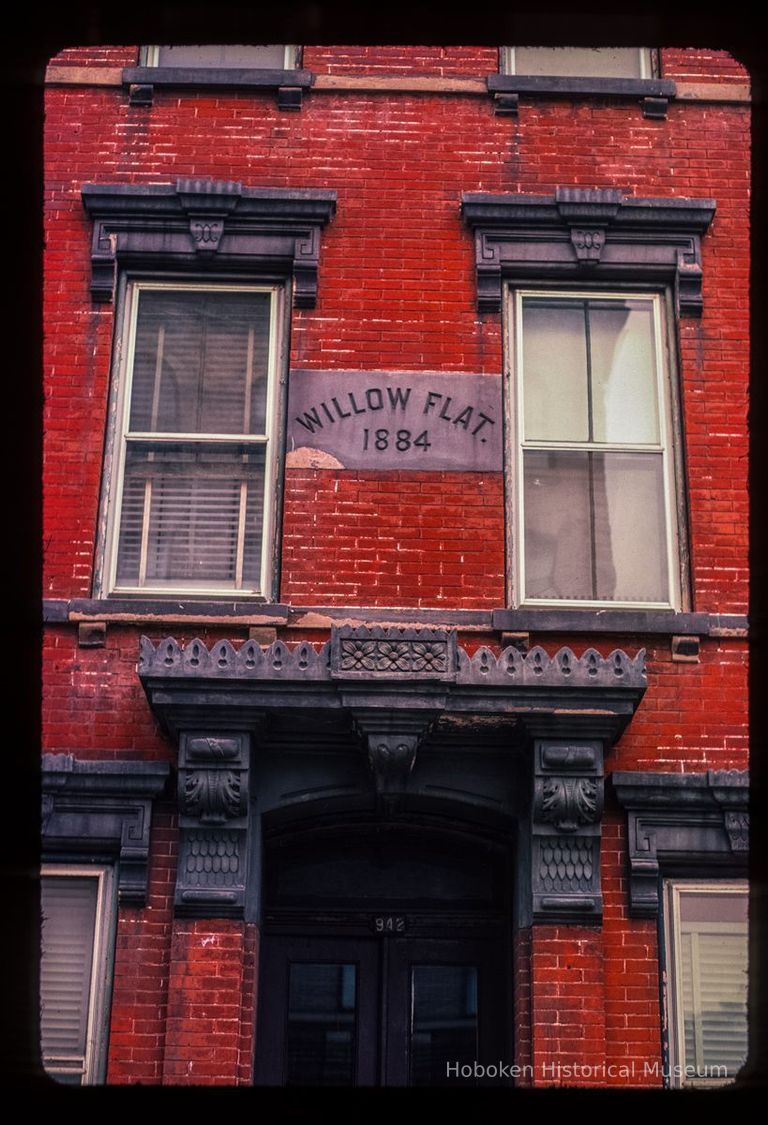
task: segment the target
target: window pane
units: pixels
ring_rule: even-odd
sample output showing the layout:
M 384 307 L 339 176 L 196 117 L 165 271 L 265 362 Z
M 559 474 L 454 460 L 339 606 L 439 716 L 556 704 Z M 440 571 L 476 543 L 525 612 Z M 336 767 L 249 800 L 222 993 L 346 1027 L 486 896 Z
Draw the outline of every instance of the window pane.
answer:
M 532 75 L 606 77 L 642 77 L 641 49 L 631 48 L 518 47 L 514 47 L 515 73 L 522 75 Z
M 160 46 L 158 50 L 158 61 L 161 66 L 196 67 L 218 67 L 284 69 L 285 64 L 285 45 L 273 45 L 252 46 L 244 45 L 179 45 L 177 46 Z
M 524 457 L 525 552 L 526 596 L 532 598 L 613 601 L 667 601 L 667 562 L 662 459 L 660 454 L 638 454 L 525 450 Z
M 41 1035 L 42 1053 L 50 1070 L 66 1069 L 66 1076 L 56 1075 L 60 1080 L 77 1083 L 81 1081 L 85 1060 L 98 889 L 98 880 L 94 878 L 75 878 L 43 877 L 42 883 Z
M 223 449 L 176 444 L 150 446 L 138 443 L 129 447 L 126 459 L 117 572 L 119 585 L 188 586 L 234 588 L 258 586 L 261 567 L 265 465 L 265 448 L 247 451 L 242 446 Z
M 589 440 L 584 302 L 527 298 L 523 302 L 523 383 L 525 440 L 585 441 Z
M 597 596 L 599 600 L 666 602 L 668 598 L 668 568 L 662 454 L 624 453 L 597 454 L 592 456 L 595 515 L 595 545 L 597 565 Z
M 130 419 L 131 432 L 229 433 L 238 434 L 264 433 L 266 422 L 270 297 L 267 293 L 174 291 L 141 290 L 137 321 Z
M 599 442 L 652 444 L 660 441 L 658 414 L 657 383 L 653 332 L 653 308 L 651 303 L 634 300 L 622 302 L 589 302 L 589 326 L 593 428 L 593 440 Z
M 353 1085 L 355 1074 L 356 1008 L 356 965 L 350 964 L 292 963 L 289 970 L 289 992 L 286 1046 L 286 1085 L 344 1086 Z
M 679 895 L 681 949 L 678 970 L 681 974 L 684 1064 L 696 1068 L 698 1077 L 708 1077 L 707 1071 L 717 1067 L 727 1068 L 727 1076 L 734 1076 L 747 1058 L 747 894 L 684 891 Z M 727 1077 L 715 1071 L 709 1077 Z
M 560 598 L 589 599 L 593 596 L 589 470 L 588 453 L 525 451 L 524 456 L 525 557 L 526 596 L 550 599 Z
M 451 1084 L 447 1072 L 447 1064 L 471 1065 L 478 1057 L 477 987 L 477 967 L 464 965 L 416 965 L 412 967 L 411 1080 L 411 1086 L 438 1086 Z

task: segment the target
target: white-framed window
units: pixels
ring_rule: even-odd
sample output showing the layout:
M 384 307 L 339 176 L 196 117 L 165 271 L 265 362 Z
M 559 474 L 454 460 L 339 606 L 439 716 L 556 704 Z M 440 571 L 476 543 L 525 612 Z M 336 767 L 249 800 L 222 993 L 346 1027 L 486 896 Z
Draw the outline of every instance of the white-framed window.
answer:
M 281 288 L 276 286 L 132 280 L 126 285 L 121 337 L 116 350 L 115 433 L 105 481 L 107 514 L 102 586 L 104 593 L 268 596 L 276 519 L 276 361 Z
M 666 989 L 669 1056 L 669 1084 L 673 1086 L 717 1085 L 733 1080 L 746 1059 L 748 1040 L 747 1001 L 748 950 L 748 888 L 745 881 L 711 882 L 669 879 L 664 883 L 664 932 L 666 955 Z
M 43 865 L 41 873 L 41 1050 L 44 1068 L 56 1080 L 65 1084 L 80 1085 L 102 1083 L 105 1078 L 115 916 L 115 889 L 112 868 L 104 866 L 66 865 Z
M 509 46 L 501 48 L 501 65 L 502 73 L 526 76 L 612 78 L 648 79 L 654 77 L 653 52 L 648 48 L 622 47 L 517 47 Z
M 665 302 L 661 293 L 604 290 L 530 289 L 510 292 L 508 350 L 511 357 L 510 423 L 512 494 L 511 545 L 514 605 L 537 606 L 680 608 L 681 593 L 675 462 L 672 417 L 672 374 L 665 327 Z
M 141 49 L 142 65 L 151 66 L 191 68 L 295 69 L 299 64 L 299 47 L 295 45 L 228 45 L 203 44 L 199 45 L 158 45 L 146 46 Z

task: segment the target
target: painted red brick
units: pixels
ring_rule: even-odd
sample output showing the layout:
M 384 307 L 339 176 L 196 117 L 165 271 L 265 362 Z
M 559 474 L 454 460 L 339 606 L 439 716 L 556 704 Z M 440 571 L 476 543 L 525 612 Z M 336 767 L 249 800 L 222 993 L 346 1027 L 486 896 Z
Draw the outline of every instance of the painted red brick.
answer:
M 90 303 L 90 228 L 79 197 L 83 182 L 172 183 L 181 176 L 235 180 L 252 187 L 332 188 L 338 195 L 337 215 L 323 234 L 318 307 L 292 313 L 290 366 L 303 368 L 501 373 L 504 364 L 501 318 L 476 312 L 473 240 L 458 214 L 462 191 L 551 193 L 561 184 L 622 188 L 630 194 L 714 198 L 718 213 L 704 241 L 704 315 L 680 322 L 673 342 L 679 368 L 691 566 L 691 607 L 700 612 L 743 614 L 747 606 L 748 209 L 749 141 L 747 108 L 735 102 L 673 100 L 667 121 L 644 119 L 637 103 L 521 98 L 519 117 L 496 116 L 487 94 L 310 92 L 299 114 L 281 113 L 273 93 L 156 89 L 153 108 L 130 107 L 123 87 L 58 85 L 47 90 L 45 340 L 44 597 L 58 599 L 90 597 L 96 559 L 115 309 Z M 506 604 L 504 487 L 502 474 L 291 470 L 286 470 L 281 552 L 281 599 L 297 606 L 351 606 L 489 610 Z M 176 831 L 172 806 L 160 804 L 154 818 L 147 908 L 120 907 L 116 948 L 108 1078 L 113 1083 L 247 1084 L 251 1082 L 259 937 L 253 925 L 173 919 Z M 535 1085 L 660 1085 L 659 953 L 655 923 L 628 917 L 625 818 L 609 801 L 602 836 L 603 928 L 537 925 L 517 933 L 514 946 L 515 1062 L 535 1069 Z M 739 638 L 702 638 L 700 664 L 673 663 L 668 639 L 630 635 L 603 638 L 532 633 L 530 640 L 547 648 L 648 650 L 648 690 L 632 722 L 606 762 L 606 769 L 683 771 L 746 767 L 747 643 Z M 175 760 L 175 750 L 157 728 L 135 673 L 139 637 L 244 641 L 248 627 L 176 627 L 109 623 L 105 648 L 78 648 L 75 623 L 49 626 L 45 633 L 43 735 L 46 750 L 86 758 Z M 498 69 L 498 47 L 306 47 L 303 64 L 319 74 L 481 79 Z M 721 50 L 669 48 L 661 52 L 661 75 L 684 83 L 745 84 L 743 65 Z M 67 49 L 52 60 L 57 67 L 119 68 L 137 63 L 137 47 Z M 279 630 L 286 643 L 324 642 L 328 630 Z M 467 633 L 459 639 L 470 652 L 483 643 L 499 651 L 498 633 Z

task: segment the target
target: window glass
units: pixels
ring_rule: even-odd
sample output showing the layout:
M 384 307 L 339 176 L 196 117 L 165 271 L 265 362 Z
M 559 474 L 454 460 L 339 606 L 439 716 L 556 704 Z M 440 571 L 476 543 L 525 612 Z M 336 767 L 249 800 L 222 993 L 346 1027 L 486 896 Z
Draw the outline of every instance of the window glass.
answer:
M 272 482 L 271 396 L 273 381 L 273 291 L 242 288 L 159 287 L 138 283 L 132 290 L 129 356 L 124 374 L 126 427 L 116 446 L 117 488 L 113 489 L 112 540 L 113 589 L 124 590 L 262 591 L 266 586 Z
M 290 965 L 286 1047 L 286 1085 L 345 1086 L 354 1084 L 355 1075 L 357 970 L 355 964 L 298 962 Z
M 538 76 L 609 77 L 641 78 L 650 77 L 649 50 L 644 48 L 616 47 L 514 47 L 509 49 L 510 72 L 522 75 Z
M 746 885 L 723 886 L 670 881 L 666 898 L 667 952 L 671 990 L 669 998 L 671 1011 L 670 1032 L 671 1082 L 675 1085 L 716 1084 L 733 1078 L 745 1061 L 747 1052 L 747 913 L 748 899 Z
M 670 605 L 676 594 L 671 576 L 669 540 L 673 531 L 672 468 L 666 433 L 666 396 L 660 392 L 660 315 L 656 297 L 615 298 L 611 296 L 520 293 L 517 305 L 517 436 L 519 454 L 517 480 L 517 548 L 520 600 Z
M 67 872 L 46 868 L 41 883 L 42 938 L 41 943 L 41 1047 L 45 1069 L 59 1082 L 78 1085 L 100 1081 L 103 1077 L 105 1031 L 102 1018 L 105 1008 L 107 946 L 109 939 L 107 873 L 102 869 L 71 869 Z
M 293 48 L 282 45 L 170 45 L 148 49 L 155 52 L 155 65 L 175 67 L 203 68 L 252 68 L 275 69 L 293 68 Z
M 411 974 L 410 1085 L 415 1086 L 437 1086 L 450 1084 L 446 1066 L 448 1060 L 461 1066 L 472 1064 L 478 1057 L 477 967 L 465 965 L 413 965 Z

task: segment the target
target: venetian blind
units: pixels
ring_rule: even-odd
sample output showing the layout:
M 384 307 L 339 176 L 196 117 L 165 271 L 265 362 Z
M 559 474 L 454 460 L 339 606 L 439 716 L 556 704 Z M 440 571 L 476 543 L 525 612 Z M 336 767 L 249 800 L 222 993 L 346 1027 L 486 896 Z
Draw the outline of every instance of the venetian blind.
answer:
M 117 566 L 117 584 L 125 586 L 183 587 L 191 589 L 256 589 L 260 586 L 266 478 L 270 295 L 262 292 L 142 290 L 135 337 L 129 428 L 124 466 Z
M 85 1069 L 98 889 L 98 878 L 44 877 L 42 881 L 41 1039 L 43 1056 L 47 1068 L 62 1078 L 80 1082 Z

